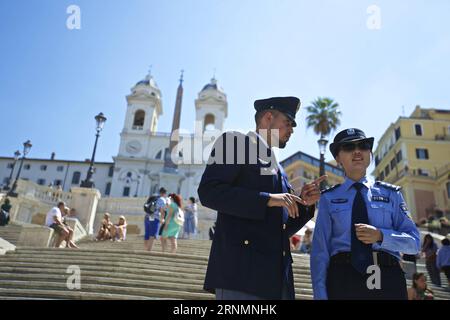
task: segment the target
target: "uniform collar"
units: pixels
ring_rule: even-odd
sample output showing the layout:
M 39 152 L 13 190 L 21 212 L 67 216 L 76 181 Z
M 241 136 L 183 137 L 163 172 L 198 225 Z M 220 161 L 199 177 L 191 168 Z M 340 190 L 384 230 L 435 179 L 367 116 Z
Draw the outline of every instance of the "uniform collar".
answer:
M 370 188 L 372 181 L 366 176 L 365 176 L 358 181 L 355 181 L 347 177 L 345 179 L 344 183 L 342 184 L 345 190 L 349 190 L 353 185 L 354 183 L 358 182 L 363 184 L 366 188 Z

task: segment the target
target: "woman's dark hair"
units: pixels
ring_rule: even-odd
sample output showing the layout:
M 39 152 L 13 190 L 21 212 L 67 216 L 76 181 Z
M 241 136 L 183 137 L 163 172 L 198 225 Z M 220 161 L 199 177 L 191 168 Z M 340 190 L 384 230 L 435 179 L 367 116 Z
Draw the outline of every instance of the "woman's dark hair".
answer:
M 434 241 L 433 237 L 429 234 L 426 234 L 424 237 L 423 243 L 422 245 L 422 249 L 425 249 L 430 248 L 434 246 Z M 428 240 L 430 241 L 427 241 Z
M 442 238 L 441 244 L 444 246 L 450 245 L 450 240 L 448 238 L 444 238 L 443 240 Z
M 180 195 L 173 193 L 168 196 L 176 203 L 179 208 L 183 207 L 182 206 L 182 200 Z
M 412 277 L 412 287 L 416 289 L 417 289 L 416 281 L 421 277 L 426 275 L 423 274 L 425 273 L 414 273 Z
M 194 197 L 190 197 L 189 199 L 191 202 L 195 204 L 196 202 L 196 201 Z

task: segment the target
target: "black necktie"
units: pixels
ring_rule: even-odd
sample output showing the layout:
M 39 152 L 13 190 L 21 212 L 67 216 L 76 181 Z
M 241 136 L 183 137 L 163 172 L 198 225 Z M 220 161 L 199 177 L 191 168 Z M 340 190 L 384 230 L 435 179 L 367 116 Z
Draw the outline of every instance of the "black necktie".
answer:
M 372 244 L 365 244 L 356 238 L 356 231 L 355 224 L 360 223 L 369 224 L 367 208 L 361 191 L 364 185 L 361 183 L 356 183 L 352 186 L 357 190 L 353 204 L 352 210 L 351 241 L 351 262 L 353 267 L 361 273 L 364 274 L 366 273 L 367 267 L 373 264 L 372 249 Z

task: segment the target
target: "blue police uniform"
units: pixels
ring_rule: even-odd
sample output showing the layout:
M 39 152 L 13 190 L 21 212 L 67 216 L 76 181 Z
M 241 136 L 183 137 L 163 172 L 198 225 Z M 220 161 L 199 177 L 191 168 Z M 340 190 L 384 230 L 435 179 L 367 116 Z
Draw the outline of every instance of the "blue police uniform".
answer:
M 351 253 L 351 239 L 352 207 L 357 191 L 353 186 L 356 181 L 346 178 L 343 184 L 337 185 L 322 192 L 321 198 L 319 202 L 319 209 L 313 239 L 311 257 L 311 274 L 315 299 L 328 299 L 329 287 L 334 279 L 330 279 L 329 271 L 331 258 L 342 253 Z M 372 250 L 376 252 L 384 252 L 384 257 L 394 257 L 396 262 L 400 257 L 400 252 L 408 254 L 417 254 L 420 246 L 420 236 L 414 222 L 412 221 L 399 187 L 382 182 L 375 182 L 364 176 L 359 182 L 364 186 L 361 191 L 367 210 L 369 224 L 380 230 L 384 236 L 382 242 L 372 244 Z M 380 265 L 382 278 L 381 291 L 373 291 L 374 294 L 361 298 L 379 297 L 383 298 L 388 289 L 388 281 L 383 281 L 383 274 L 392 273 L 392 269 L 383 270 L 384 265 Z M 367 276 L 362 275 L 360 279 L 354 280 L 359 277 L 354 275 L 353 279 L 347 279 L 347 281 L 360 281 L 364 287 Z M 404 274 L 397 269 L 394 278 L 398 276 L 404 280 Z M 345 278 L 349 273 L 341 274 L 341 280 Z M 400 268 L 394 262 L 389 266 Z M 351 266 L 348 262 L 347 266 Z
M 268 299 L 295 299 L 289 237 L 296 233 L 314 216 L 314 206 L 308 207 L 298 204 L 300 216 L 294 219 L 288 216 L 287 210 L 281 207 L 266 207 L 271 193 L 285 193 L 293 191 L 284 172 L 263 139 L 253 131 L 246 135 L 236 132 L 227 132 L 216 141 L 208 164 L 202 177 L 198 190 L 200 201 L 205 206 L 218 211 L 216 229 L 211 248 L 204 286 L 205 290 L 212 292 L 223 289 L 243 294 L 233 294 L 229 299 L 251 299 L 255 298 Z M 228 152 L 234 152 L 233 163 L 226 162 Z M 236 157 L 245 155 L 245 163 L 236 163 Z M 235 143 L 236 140 L 243 141 L 244 150 L 238 148 L 239 143 Z M 258 156 L 252 161 L 253 154 Z

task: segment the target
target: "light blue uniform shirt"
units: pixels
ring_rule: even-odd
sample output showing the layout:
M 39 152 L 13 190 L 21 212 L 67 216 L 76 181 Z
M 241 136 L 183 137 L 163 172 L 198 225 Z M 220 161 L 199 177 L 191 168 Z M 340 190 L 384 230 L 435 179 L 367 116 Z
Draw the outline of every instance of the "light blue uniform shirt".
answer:
M 440 269 L 445 266 L 450 266 L 450 246 L 448 245 L 446 246 L 442 246 L 439 250 L 437 254 L 437 258 L 436 265 L 438 269 Z
M 352 186 L 356 181 L 346 178 L 344 183 L 323 192 L 321 196 L 313 237 L 311 256 L 311 275 L 315 299 L 327 299 L 326 279 L 330 257 L 340 252 L 351 252 L 351 226 L 353 202 L 356 194 L 356 189 Z M 400 259 L 400 252 L 408 254 L 417 254 L 420 247 L 420 236 L 414 222 L 412 221 L 399 187 L 370 180 L 365 176 L 359 182 L 365 186 L 361 191 L 366 204 L 368 214 L 369 224 L 380 230 L 383 235 L 383 241 L 372 244 L 372 249 L 378 251 L 384 251 Z

